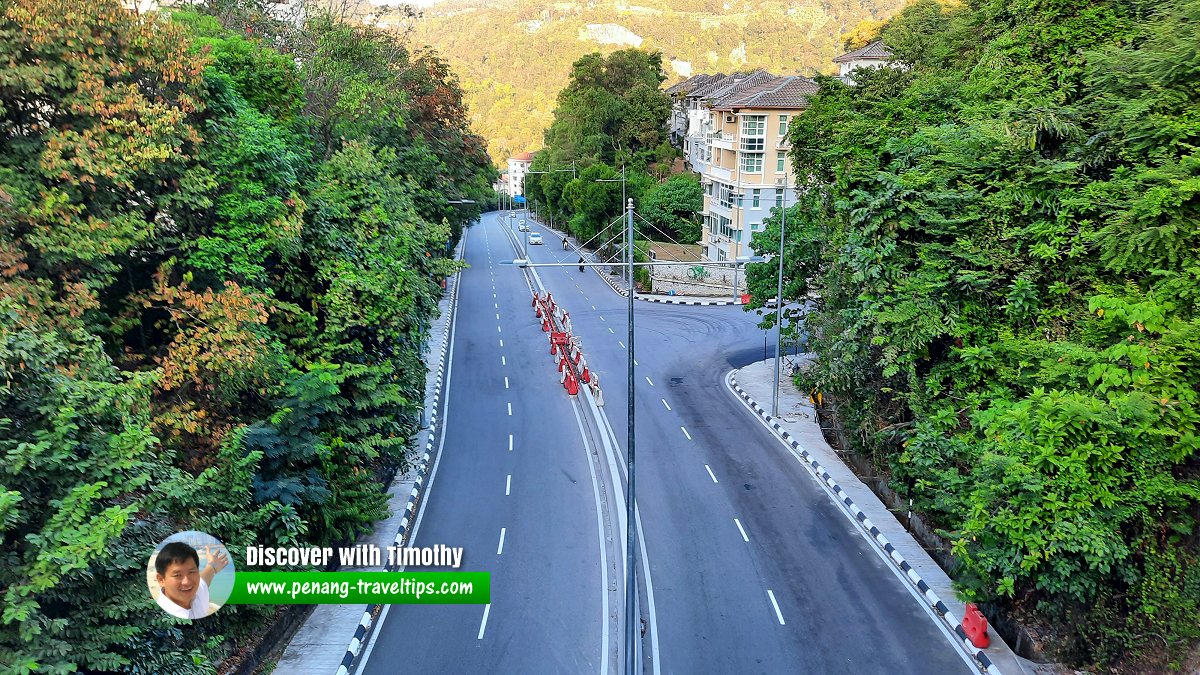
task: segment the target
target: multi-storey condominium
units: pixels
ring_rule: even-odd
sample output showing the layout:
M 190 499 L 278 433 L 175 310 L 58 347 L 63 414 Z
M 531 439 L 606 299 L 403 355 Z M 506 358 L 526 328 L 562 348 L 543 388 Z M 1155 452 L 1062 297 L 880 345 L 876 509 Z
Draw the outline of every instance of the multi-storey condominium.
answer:
M 743 255 L 752 255 L 749 245 L 753 232 L 758 231 L 773 207 L 787 206 L 795 201 L 794 183 L 788 156 L 787 128 L 792 118 L 807 106 L 807 96 L 817 91 L 817 86 L 811 79 L 799 76 L 773 77 L 762 83 L 727 95 L 712 104 L 710 114 L 712 131 L 708 132 L 706 154 L 709 158 L 701 174 L 704 191 L 704 246 L 706 257 L 711 260 L 731 260 Z

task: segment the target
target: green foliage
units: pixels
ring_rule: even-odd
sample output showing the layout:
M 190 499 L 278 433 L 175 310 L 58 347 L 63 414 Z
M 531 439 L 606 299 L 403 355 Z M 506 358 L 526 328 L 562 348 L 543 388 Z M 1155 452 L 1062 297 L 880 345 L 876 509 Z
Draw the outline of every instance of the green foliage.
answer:
M 975 5 L 911 4 L 881 32 L 908 67 L 857 72 L 854 88 L 825 79 L 810 108 L 790 124 L 793 161 L 808 187 L 787 214 L 784 298 L 818 297 L 803 322 L 818 358 L 801 383 L 832 400 L 871 456 L 954 543 L 960 588 L 967 597 L 1029 608 L 1070 630 L 1060 650 L 1079 661 L 1158 663 L 1185 652 L 1200 635 L 1193 621 L 1171 622 L 1200 606 L 1197 536 L 1200 503 L 1197 315 L 1198 241 L 1197 71 L 1194 57 L 1200 2 L 1185 0 L 1160 6 L 986 2 Z M 774 296 L 774 264 L 748 266 L 747 276 L 755 299 Z M 778 248 L 777 215 L 753 239 L 756 251 Z
M 526 179 L 525 195 L 548 209 L 554 217 L 568 222 L 571 233 L 591 246 L 600 246 L 616 235 L 608 226 L 625 211 L 622 195 L 639 203 L 658 186 L 651 173 L 662 174 L 662 167 L 649 167 L 657 160 L 674 161 L 674 155 L 663 151 L 666 121 L 670 111 L 670 99 L 658 88 L 663 80 L 661 54 L 625 48 L 605 57 L 599 53 L 589 54 L 574 62 L 569 83 L 559 94 L 554 122 L 546 132 L 546 148 L 535 155 L 531 170 L 542 171 L 577 165 L 582 169 L 573 177 L 560 173 L 533 174 Z M 674 215 L 661 210 L 658 216 L 665 226 Z M 624 175 L 624 189 L 619 181 Z
M 448 201 L 489 198 L 493 176 L 480 139 L 470 132 L 458 82 L 437 54 L 411 51 L 392 34 L 336 21 L 314 10 L 303 27 L 274 23 L 255 1 L 190 6 L 169 16 L 131 14 L 114 0 L 17 0 L 0 4 L 0 55 L 9 65 L 0 81 L 0 457 L 0 670 L 7 672 L 209 673 L 276 614 L 272 607 L 228 607 L 202 622 L 181 627 L 146 597 L 146 562 L 156 543 L 177 530 L 198 529 L 222 539 L 237 560 L 250 543 L 309 544 L 351 541 L 387 513 L 384 486 L 392 472 L 405 466 L 424 390 L 422 351 L 441 292 L 439 281 L 459 266 L 447 256 L 461 227 L 479 212 Z
M 692 244 L 700 240 L 702 233 L 699 215 L 703 208 L 703 193 L 698 180 L 691 174 L 676 174 L 663 183 L 654 187 L 646 193 L 640 211 L 643 218 L 652 223 L 656 230 L 654 236 L 659 239 L 668 238 L 684 244 Z

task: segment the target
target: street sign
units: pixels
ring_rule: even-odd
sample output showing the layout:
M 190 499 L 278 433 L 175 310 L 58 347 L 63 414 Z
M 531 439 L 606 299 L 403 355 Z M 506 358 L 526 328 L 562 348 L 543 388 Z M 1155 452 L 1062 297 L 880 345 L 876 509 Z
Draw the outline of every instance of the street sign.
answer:
M 512 198 L 513 203 L 518 204 L 524 204 L 526 200 L 523 195 L 517 195 Z

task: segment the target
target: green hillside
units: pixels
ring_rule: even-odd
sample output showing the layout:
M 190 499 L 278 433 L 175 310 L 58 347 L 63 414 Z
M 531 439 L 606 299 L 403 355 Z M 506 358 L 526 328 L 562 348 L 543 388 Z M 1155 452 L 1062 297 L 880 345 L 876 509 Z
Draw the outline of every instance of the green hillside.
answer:
M 634 3 L 603 1 L 583 2 L 454 0 L 427 8 L 413 24 L 412 43 L 436 47 L 460 77 L 476 132 L 488 139 L 488 152 L 497 163 L 517 152 L 541 148 L 543 130 L 549 126 L 557 92 L 566 82 L 573 60 L 592 51 L 610 52 L 630 45 L 662 51 L 669 84 L 697 72 L 723 72 L 760 67 L 779 73 L 832 72 L 831 59 L 842 51 L 843 42 L 863 20 L 885 19 L 903 6 L 903 0 L 839 0 L 790 2 L 779 0 L 724 2 L 717 0 L 638 0 Z

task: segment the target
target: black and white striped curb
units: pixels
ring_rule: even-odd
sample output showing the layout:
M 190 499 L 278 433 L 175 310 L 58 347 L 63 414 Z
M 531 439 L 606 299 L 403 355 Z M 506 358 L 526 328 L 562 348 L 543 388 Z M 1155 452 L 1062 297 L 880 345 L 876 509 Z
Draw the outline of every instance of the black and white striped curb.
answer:
M 778 421 L 756 402 L 737 383 L 736 379 L 731 373 L 728 378 L 729 385 L 761 418 L 769 424 L 775 433 L 808 463 L 820 479 L 829 487 L 864 530 L 870 534 L 873 542 L 879 546 L 915 586 L 938 615 L 959 638 L 965 651 L 974 658 L 981 670 L 989 675 L 1003 675 L 999 669 L 984 652 L 971 643 L 958 619 L 945 604 L 830 475 L 826 469 L 785 430 L 781 426 Z
M 651 302 L 667 304 L 702 306 L 720 306 L 739 305 L 742 304 L 731 300 L 700 301 L 676 299 L 669 296 L 665 297 L 647 297 L 635 294 L 635 299 L 646 302 Z M 621 288 L 615 285 L 608 275 L 598 272 L 602 279 L 616 292 L 624 297 L 628 298 L 629 292 L 627 288 Z
M 456 303 L 460 273 L 455 273 L 449 284 L 450 303 L 445 314 L 447 319 L 442 331 L 440 353 L 432 398 L 426 400 L 429 410 L 429 426 L 424 449 L 398 531 L 394 539 L 394 546 L 399 548 L 404 546 L 414 520 L 419 495 L 427 477 L 433 452 L 433 442 L 438 430 L 438 415 L 446 365 L 451 326 L 452 308 Z M 368 606 L 358 624 L 335 675 L 347 675 L 364 642 L 374 620 L 382 609 L 383 605 L 373 604 Z M 385 567 L 385 571 L 395 571 L 399 566 L 391 565 Z

